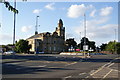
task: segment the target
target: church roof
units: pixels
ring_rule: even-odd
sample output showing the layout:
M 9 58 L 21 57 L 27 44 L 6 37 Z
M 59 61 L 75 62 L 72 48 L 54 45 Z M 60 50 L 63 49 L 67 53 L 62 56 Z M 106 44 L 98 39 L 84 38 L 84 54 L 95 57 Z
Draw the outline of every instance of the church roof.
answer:
M 26 39 L 30 39 L 38 37 L 43 36 L 47 34 L 52 34 L 49 32 L 42 32 L 44 33 L 40 33 L 32 36 Z

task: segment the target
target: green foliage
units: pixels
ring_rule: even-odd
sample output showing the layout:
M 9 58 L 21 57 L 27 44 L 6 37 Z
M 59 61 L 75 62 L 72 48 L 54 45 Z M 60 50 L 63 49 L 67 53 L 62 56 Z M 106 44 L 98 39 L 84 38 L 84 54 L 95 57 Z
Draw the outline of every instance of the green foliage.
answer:
M 18 41 L 15 45 L 15 50 L 16 52 L 25 53 L 29 52 L 29 50 L 31 47 L 32 46 L 28 44 L 28 41 L 22 39 Z
M 76 41 L 73 40 L 75 39 L 67 39 L 65 43 L 66 43 L 66 44 L 70 49 L 71 46 L 75 48 L 77 45 Z
M 85 37 L 84 36 L 81 40 L 81 42 L 82 43 L 78 44 L 78 48 L 79 46 L 82 51 L 83 49 L 84 41 L 86 41 L 86 46 L 87 44 L 89 49 L 92 48 L 95 52 L 96 45 L 95 47 L 95 42 L 93 41 L 89 41 L 89 39 Z
M 106 51 L 111 51 L 109 52 L 115 53 L 117 50 L 117 54 L 120 54 L 120 43 L 119 42 L 111 41 L 107 44 L 106 49 Z
M 100 48 L 103 52 L 106 48 L 107 44 L 102 44 L 100 47 Z
M 117 54 L 120 54 L 120 43 L 119 41 L 116 45 L 117 49 Z
M 2 45 L 3 51 L 3 52 L 7 52 L 8 51 L 13 49 L 11 48 L 7 45 Z
M 14 8 L 10 5 L 10 3 L 5 1 L 4 3 L 6 8 L 8 8 L 8 10 L 13 12 L 17 14 L 18 14 L 18 10 Z

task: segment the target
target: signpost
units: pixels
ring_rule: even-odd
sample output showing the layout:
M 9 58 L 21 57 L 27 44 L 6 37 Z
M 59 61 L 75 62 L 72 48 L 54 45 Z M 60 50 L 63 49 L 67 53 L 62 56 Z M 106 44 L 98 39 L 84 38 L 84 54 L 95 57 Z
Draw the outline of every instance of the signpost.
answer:
M 83 45 L 83 50 L 88 50 L 88 45 Z

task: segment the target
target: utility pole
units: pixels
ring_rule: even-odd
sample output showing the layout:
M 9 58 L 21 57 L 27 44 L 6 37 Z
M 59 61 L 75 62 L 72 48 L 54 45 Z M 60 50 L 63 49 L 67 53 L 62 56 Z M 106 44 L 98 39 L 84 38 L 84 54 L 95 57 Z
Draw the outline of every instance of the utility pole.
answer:
M 38 24 L 38 20 L 39 16 L 36 16 L 36 22 L 35 31 L 35 35 L 38 34 L 38 30 L 37 32 L 38 28 L 37 30 Z
M 86 45 L 86 15 L 84 13 L 84 38 L 85 36 L 84 41 L 84 45 Z
M 80 51 L 81 49 L 81 31 L 80 33 Z
M 86 43 L 86 16 L 84 12 L 84 43 L 83 47 L 84 53 L 84 57 L 86 57 L 86 55 L 85 51 L 88 50 L 88 45 Z
M 14 22 L 13 35 L 13 52 L 15 48 L 15 33 L 16 21 L 16 13 L 14 11 Z M 14 7 L 16 10 L 16 0 L 14 0 Z M 15 58 L 15 53 L 13 53 L 13 58 Z
M 84 57 L 86 57 L 85 52 L 86 40 L 86 20 L 85 16 L 86 17 L 84 12 L 84 43 L 83 47 L 84 53 Z
M 13 46 L 15 43 L 15 33 L 16 21 L 16 13 L 14 11 L 14 22 L 13 35 Z M 16 10 L 16 0 L 14 0 L 14 7 Z
M 116 49 L 117 51 L 116 46 L 116 41 L 117 43 L 116 38 L 116 29 L 114 29 L 115 33 L 115 38 L 114 43 L 115 47 L 114 45 L 115 49 L 114 47 L 115 51 L 115 55 L 117 53 Z

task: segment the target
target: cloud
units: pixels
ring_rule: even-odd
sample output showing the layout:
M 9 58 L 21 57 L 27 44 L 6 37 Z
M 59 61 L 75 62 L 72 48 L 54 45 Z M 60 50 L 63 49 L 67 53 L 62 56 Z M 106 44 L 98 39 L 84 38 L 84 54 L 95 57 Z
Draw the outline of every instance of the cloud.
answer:
M 111 13 L 113 9 L 112 7 L 104 7 L 106 8 L 102 8 L 100 11 L 100 15 L 103 16 L 108 16 L 110 13 L 111 15 Z
M 12 33 L 11 35 L 9 34 L 0 34 L 0 45 L 4 45 L 12 43 L 13 38 L 12 40 Z
M 12 40 L 12 35 L 6 34 L 0 34 L 0 40 Z
M 86 11 L 86 10 L 91 9 L 94 7 L 91 5 L 86 6 L 83 4 L 79 5 L 71 5 L 68 9 L 67 16 L 71 18 L 77 18 L 81 16 L 83 16 Z
M 95 17 L 96 10 L 93 10 L 90 14 L 91 17 Z
M 32 13 L 38 14 L 43 10 L 40 9 L 36 9 L 32 11 L 34 12 Z
M 53 10 L 55 9 L 54 4 L 56 3 L 49 3 L 51 4 L 47 4 L 45 7 L 46 9 Z
M 100 39 L 100 40 L 105 38 L 106 39 L 112 38 L 110 37 L 115 35 L 112 33 L 114 33 L 114 29 L 115 29 L 119 26 L 115 24 L 109 24 L 105 23 L 108 21 L 108 18 L 102 18 L 98 20 L 96 19 L 88 21 L 86 21 L 87 25 L 86 29 L 87 27 L 87 32 L 86 30 L 87 34 L 87 38 L 88 37 L 91 39 Z M 84 26 L 83 22 L 80 23 L 81 25 L 77 27 L 74 27 L 74 29 L 75 33 L 79 35 L 80 31 L 83 35 L 84 33 L 84 27 L 82 26 Z
M 21 29 L 22 32 L 29 32 L 27 31 L 31 30 L 32 26 L 23 26 Z

